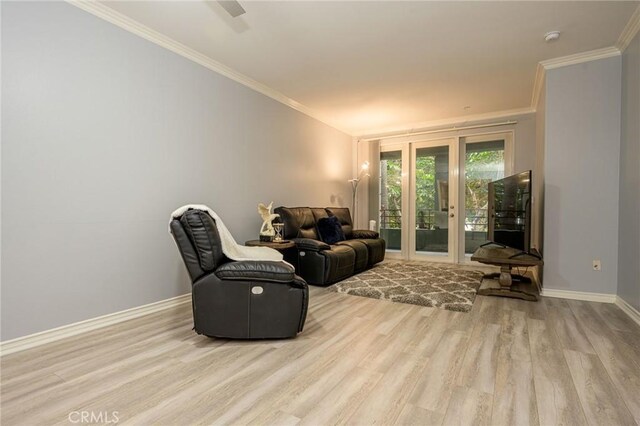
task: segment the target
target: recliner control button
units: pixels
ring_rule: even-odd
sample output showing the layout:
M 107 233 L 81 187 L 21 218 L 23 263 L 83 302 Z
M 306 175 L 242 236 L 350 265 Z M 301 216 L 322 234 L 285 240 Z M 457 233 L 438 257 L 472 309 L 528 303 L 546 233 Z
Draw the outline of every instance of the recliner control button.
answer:
M 253 294 L 258 295 L 263 293 L 263 287 L 259 286 L 254 286 L 256 287 L 253 287 L 251 291 L 252 291 Z

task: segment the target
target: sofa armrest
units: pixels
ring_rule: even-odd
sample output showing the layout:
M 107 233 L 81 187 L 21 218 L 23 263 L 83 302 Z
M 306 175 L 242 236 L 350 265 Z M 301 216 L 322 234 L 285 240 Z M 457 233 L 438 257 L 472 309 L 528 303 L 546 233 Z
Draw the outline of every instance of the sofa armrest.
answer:
M 352 233 L 352 238 L 355 239 L 374 239 L 379 238 L 379 233 L 375 231 L 367 230 L 353 230 Z
M 331 247 L 327 244 L 323 242 L 317 240 L 306 238 L 296 238 L 291 240 L 296 244 L 298 249 L 305 250 L 314 251 L 329 250 Z
M 268 281 L 287 283 L 293 282 L 296 277 L 293 267 L 287 263 L 275 261 L 232 261 L 224 264 L 215 270 L 215 275 L 222 280 L 235 280 Z

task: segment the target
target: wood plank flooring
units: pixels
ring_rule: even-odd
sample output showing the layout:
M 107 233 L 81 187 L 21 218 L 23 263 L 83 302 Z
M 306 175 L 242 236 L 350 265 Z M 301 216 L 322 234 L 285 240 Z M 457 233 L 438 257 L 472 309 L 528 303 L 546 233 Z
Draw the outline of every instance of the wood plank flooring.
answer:
M 478 296 L 470 313 L 460 313 L 333 293 L 317 287 L 312 288 L 306 330 L 295 339 L 280 341 L 227 341 L 197 336 L 191 329 L 191 308 L 189 304 L 1 358 L 1 425 L 70 424 L 70 412 L 100 413 L 104 424 L 116 414 L 120 424 L 151 424 L 174 425 L 200 424 L 303 425 L 345 424 L 470 425 L 640 425 L 640 328 L 614 305 L 544 298 L 538 303 Z

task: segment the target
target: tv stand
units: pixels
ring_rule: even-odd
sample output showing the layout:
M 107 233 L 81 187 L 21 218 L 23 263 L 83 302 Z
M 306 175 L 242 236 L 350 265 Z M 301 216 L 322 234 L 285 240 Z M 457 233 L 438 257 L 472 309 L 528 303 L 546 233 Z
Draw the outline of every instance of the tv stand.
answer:
M 529 252 L 525 252 L 521 250 L 494 243 L 487 243 L 480 246 L 474 253 L 471 258 L 472 261 L 477 261 L 481 263 L 500 266 L 500 272 L 487 274 L 483 276 L 483 280 L 480 288 L 477 294 L 484 295 L 499 296 L 517 298 L 536 302 L 539 298 L 539 290 L 536 284 L 530 278 L 523 275 L 512 273 L 512 268 L 520 266 L 524 267 L 539 266 L 543 265 L 542 257 L 538 251 L 533 249 Z

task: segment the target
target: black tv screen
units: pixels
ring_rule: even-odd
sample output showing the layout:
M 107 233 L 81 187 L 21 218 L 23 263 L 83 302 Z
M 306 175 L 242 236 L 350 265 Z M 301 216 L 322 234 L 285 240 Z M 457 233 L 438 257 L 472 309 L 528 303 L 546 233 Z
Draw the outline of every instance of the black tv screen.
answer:
M 530 247 L 531 209 L 531 171 L 526 171 L 489 183 L 488 187 L 489 197 L 489 216 L 488 239 L 493 242 L 524 251 L 529 253 Z

